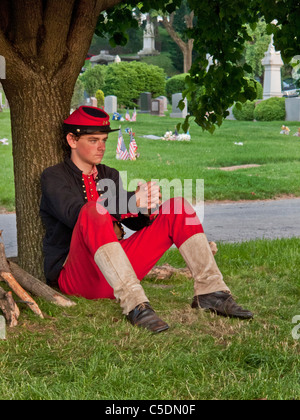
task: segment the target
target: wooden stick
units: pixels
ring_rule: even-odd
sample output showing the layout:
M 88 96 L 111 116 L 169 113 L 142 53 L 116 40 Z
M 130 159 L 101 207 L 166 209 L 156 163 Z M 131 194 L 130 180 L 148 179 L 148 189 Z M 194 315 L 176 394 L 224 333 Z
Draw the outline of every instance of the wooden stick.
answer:
M 3 243 L 0 243 L 0 278 L 2 278 L 19 298 L 26 303 L 33 312 L 41 318 L 45 318 L 44 317 L 40 309 L 36 303 L 31 297 L 18 283 L 13 276 L 10 270 L 6 257 L 5 252 L 5 248 Z M 1 236 L 2 230 L 0 233 L 0 238 Z
M 32 276 L 12 261 L 8 260 L 10 270 L 17 281 L 21 286 L 29 292 L 36 296 L 41 297 L 59 306 L 66 307 L 71 307 L 77 304 L 53 289 L 43 282 L 36 278 Z
M 0 275 L 17 296 L 21 299 L 22 302 L 26 303 L 33 312 L 41 318 L 45 318 L 44 317 L 39 307 L 29 294 L 20 286 L 11 273 L 2 271 L 0 271 Z
M 14 300 L 11 291 L 7 292 L 5 292 L 5 290 L 0 287 L 0 308 L 2 311 L 6 320 L 8 328 L 9 327 L 15 327 L 17 324 L 20 313 L 19 309 Z
M 183 275 L 188 278 L 191 278 L 192 276 L 190 271 L 187 267 L 183 268 L 175 268 L 167 263 L 161 266 L 155 266 L 147 275 L 147 277 L 159 279 L 161 280 L 170 278 L 173 274 L 178 274 Z M 217 245 L 213 242 L 209 242 L 209 245 L 214 256 L 217 253 L 218 249 L 217 250 Z

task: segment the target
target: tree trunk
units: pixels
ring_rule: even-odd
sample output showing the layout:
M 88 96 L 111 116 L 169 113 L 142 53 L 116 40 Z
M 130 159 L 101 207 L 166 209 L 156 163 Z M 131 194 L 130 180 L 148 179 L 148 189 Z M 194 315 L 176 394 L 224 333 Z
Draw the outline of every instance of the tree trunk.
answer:
M 10 104 L 12 128 L 14 165 L 18 250 L 18 264 L 35 277 L 42 278 L 43 274 L 42 267 L 43 267 L 42 246 L 43 230 L 39 214 L 39 204 L 41 195 L 40 188 L 40 175 L 45 168 L 59 162 L 62 158 L 62 150 L 59 144 L 62 140 L 61 123 L 63 118 L 68 114 L 71 95 L 64 86 L 60 86 L 53 80 L 42 80 L 39 75 L 32 75 L 31 80 L 20 81 L 18 85 L 19 92 L 11 92 L 9 88 L 5 90 Z M 22 94 L 23 90 L 27 95 Z
M 169 20 L 165 15 L 163 18 L 163 23 L 168 33 L 176 43 L 182 51 L 184 62 L 184 73 L 188 73 L 191 68 L 192 64 L 192 56 L 194 41 L 193 39 L 190 39 L 185 43 L 180 36 L 176 31 L 173 26 L 174 16 L 174 12 L 169 16 Z M 192 28 L 193 26 L 194 12 L 189 13 L 191 14 L 185 16 L 185 21 L 187 28 Z
M 43 279 L 43 265 L 42 246 L 43 230 L 39 215 L 40 191 L 40 175 L 45 168 L 57 163 L 62 160 L 62 122 L 69 114 L 71 100 L 75 83 L 88 51 L 100 11 L 120 3 L 121 0 L 39 0 L 29 1 L 9 0 L 0 0 L 0 51 L 6 61 L 6 79 L 1 82 L 9 102 L 11 113 L 15 184 L 18 250 L 18 262 L 20 266 L 35 277 Z

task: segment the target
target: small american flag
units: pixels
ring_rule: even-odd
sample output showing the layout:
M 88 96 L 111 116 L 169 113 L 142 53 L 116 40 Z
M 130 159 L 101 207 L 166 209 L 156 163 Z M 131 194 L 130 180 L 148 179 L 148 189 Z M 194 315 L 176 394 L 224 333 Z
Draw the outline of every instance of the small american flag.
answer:
M 119 133 L 117 146 L 116 153 L 116 159 L 120 159 L 120 153 L 122 141 L 123 139 L 122 131 L 120 128 Z
M 125 116 L 125 120 L 127 121 L 130 121 L 130 116 L 128 108 Z
M 129 158 L 129 154 L 125 145 L 123 137 L 122 138 L 120 150 L 120 160 L 128 160 Z
M 134 108 L 134 110 L 131 121 L 134 122 L 136 122 L 136 116 L 137 116 L 136 112 L 136 108 Z
M 133 133 L 131 131 L 130 136 L 130 140 L 129 149 L 130 159 L 132 160 L 136 160 L 136 152 L 138 147 L 137 146 Z

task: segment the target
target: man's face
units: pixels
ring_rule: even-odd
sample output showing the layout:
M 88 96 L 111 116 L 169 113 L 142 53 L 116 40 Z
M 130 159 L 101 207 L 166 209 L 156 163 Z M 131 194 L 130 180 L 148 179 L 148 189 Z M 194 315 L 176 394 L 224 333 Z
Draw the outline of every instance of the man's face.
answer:
M 71 148 L 71 158 L 77 162 L 81 162 L 85 164 L 89 164 L 93 165 L 98 164 L 102 161 L 105 151 L 108 134 L 102 133 L 94 133 L 80 136 L 79 139 L 75 136 L 71 134 L 68 134 L 67 139 L 69 144 Z

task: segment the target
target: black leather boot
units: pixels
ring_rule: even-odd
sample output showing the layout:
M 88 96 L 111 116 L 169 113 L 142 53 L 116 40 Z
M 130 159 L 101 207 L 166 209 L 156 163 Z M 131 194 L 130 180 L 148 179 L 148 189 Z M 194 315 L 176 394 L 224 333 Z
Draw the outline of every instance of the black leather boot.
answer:
M 134 325 L 145 328 L 154 333 L 158 333 L 168 329 L 169 325 L 159 318 L 148 302 L 140 304 L 133 309 L 127 316 L 130 322 Z
M 200 308 L 209 310 L 223 316 L 230 317 L 235 317 L 243 319 L 253 319 L 253 313 L 248 310 L 244 309 L 237 304 L 229 293 L 219 291 L 213 293 L 202 295 L 195 296 L 192 303 L 192 308 Z

